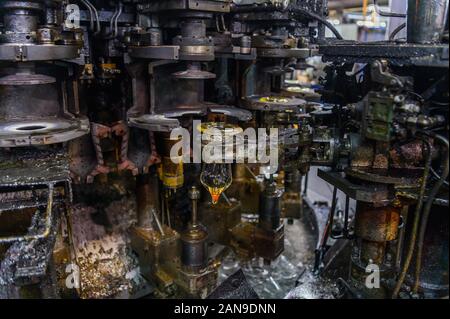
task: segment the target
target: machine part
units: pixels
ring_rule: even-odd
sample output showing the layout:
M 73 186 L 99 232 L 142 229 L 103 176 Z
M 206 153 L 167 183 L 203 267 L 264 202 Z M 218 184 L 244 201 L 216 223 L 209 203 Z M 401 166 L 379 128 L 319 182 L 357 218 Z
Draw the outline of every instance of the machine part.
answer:
M 254 96 L 246 97 L 242 102 L 244 107 L 250 110 L 271 111 L 296 111 L 302 106 L 306 104 L 306 101 L 297 98 L 281 96 L 273 95 L 267 96 Z
M 184 183 L 184 174 L 182 157 L 183 157 L 181 148 L 178 158 L 171 158 L 171 150 L 173 146 L 181 141 L 181 138 L 175 139 L 171 139 L 169 133 L 160 133 L 161 140 L 158 146 L 159 152 L 158 152 L 161 156 L 161 162 L 158 167 L 158 171 L 159 177 L 165 187 L 172 189 L 176 189 L 181 187 Z
M 281 209 L 281 196 L 283 195 L 283 191 L 278 187 L 276 181 L 275 183 L 272 178 L 265 182 L 265 187 L 264 191 L 260 194 L 259 215 L 259 219 L 258 226 L 263 229 L 269 231 L 275 230 L 280 227 Z
M 287 96 L 291 96 L 304 100 L 308 102 L 320 102 L 322 96 L 313 89 L 299 86 L 289 86 L 282 89 L 282 95 Z
M 231 243 L 230 243 L 233 250 L 236 254 L 245 260 L 249 260 L 255 257 L 260 257 L 267 261 L 275 260 L 284 250 L 284 226 L 282 223 L 277 229 L 268 231 L 258 227 L 257 223 L 246 222 L 242 222 L 231 229 L 232 236 Z
M 234 274 L 230 276 L 215 289 L 208 297 L 208 299 L 258 299 L 258 296 L 251 286 L 249 284 L 242 270 L 237 270 Z
M 449 56 L 448 44 L 442 44 L 442 43 L 430 45 L 426 44 L 406 43 L 379 42 L 373 43 L 362 43 L 350 41 L 341 42 L 337 42 L 330 40 L 325 44 L 320 46 L 319 53 L 323 55 L 325 61 L 333 61 L 347 63 L 369 63 L 378 59 L 389 59 L 390 63 L 394 65 L 409 65 L 434 67 L 444 67 L 448 66 Z
M 211 201 L 213 205 L 217 204 L 224 191 L 228 189 L 232 182 L 232 176 L 231 165 L 227 163 L 230 158 L 234 158 L 235 146 L 238 142 L 234 139 L 238 134 L 242 133 L 242 129 L 235 125 L 228 124 L 221 122 L 206 122 L 195 128 L 198 131 L 202 134 L 202 150 L 203 154 L 207 154 L 208 159 L 204 157 L 204 162 L 202 166 L 202 171 L 200 175 L 200 183 L 207 189 L 211 196 Z M 216 148 L 220 149 L 220 154 L 216 154 Z
M 172 0 L 122 1 L 80 0 L 80 19 L 70 21 L 73 1 L 51 0 L 0 0 L 0 239 L 8 242 L 0 246 L 0 297 L 125 298 L 184 298 L 229 297 L 256 298 L 434 298 L 448 297 L 448 213 L 448 158 L 443 156 L 447 149 L 448 117 L 448 1 L 417 1 L 409 7 L 408 39 L 395 39 L 395 29 L 388 41 L 344 41 L 327 14 L 337 1 L 309 0 Z M 180 139 L 169 139 L 170 132 L 177 127 L 198 138 L 195 119 L 221 132 L 205 138 L 202 151 L 210 142 L 230 151 L 231 162 L 183 161 L 173 162 L 169 152 Z M 238 152 L 234 138 L 248 128 L 278 131 L 278 139 L 262 140 L 268 150 L 278 152 L 277 170 L 263 163 L 248 163 Z M 67 265 L 80 267 L 80 288 L 70 290 L 66 287 Z M 380 273 L 380 289 L 370 289 L 366 284 L 369 268 Z M 401 13 L 380 11 L 375 0 L 377 14 L 404 17 Z M 337 39 L 325 39 L 325 28 L 329 28 Z M 227 127 L 233 142 L 223 141 Z M 222 281 L 229 288 L 213 292 Z M 194 143 L 191 156 L 197 157 L 198 143 Z M 200 184 L 213 189 L 212 196 Z M 383 31 L 380 27 L 371 36 Z
M 68 112 L 67 100 L 63 99 L 60 103 L 59 93 L 67 97 L 66 82 L 57 83 L 55 78 L 34 73 L 34 65 L 25 65 L 15 70 L 15 75 L 9 75 L 1 78 L 0 83 L 0 147 L 16 147 L 36 145 L 45 145 L 65 142 L 79 137 L 89 132 L 88 120 L 83 115 L 76 116 Z
M 139 256 L 139 263 L 142 275 L 147 279 L 155 282 L 160 291 L 172 296 L 176 290 L 171 270 L 172 265 L 177 263 L 179 259 L 178 252 L 180 251 L 179 240 L 179 234 L 166 226 L 162 226 L 164 230 L 162 233 L 157 230 L 151 230 L 137 227 L 132 229 L 131 238 L 131 245 L 133 249 Z
M 201 65 L 198 63 L 189 63 L 187 67 L 187 70 L 183 71 L 177 72 L 173 74 L 174 78 L 178 79 L 195 80 L 202 80 L 213 79 L 217 76 L 215 74 L 205 71 L 201 70 Z
M 173 39 L 173 44 L 180 47 L 179 55 L 181 60 L 198 61 L 209 61 L 214 60 L 214 47 L 212 38 L 206 36 L 206 26 L 205 21 L 198 19 L 190 19 L 182 22 L 180 26 L 181 34 Z
M 199 217 L 203 224 L 209 229 L 214 229 L 214 232 L 209 233 L 208 240 L 212 242 L 227 246 L 229 245 L 231 238 L 230 230 L 238 224 L 241 219 L 242 203 L 231 197 L 228 202 L 224 200 L 219 202 L 215 205 L 212 205 L 208 202 L 203 202 L 199 208 Z M 234 179 L 233 186 L 236 182 Z M 226 194 L 230 194 L 229 190 Z
M 432 205 L 433 205 L 434 199 L 437 194 L 447 178 L 449 174 L 449 157 L 448 153 L 449 149 L 449 144 L 448 140 L 444 137 L 437 135 L 435 138 L 443 144 L 445 148 L 445 152 L 444 169 L 443 174 L 433 188 L 428 196 L 427 201 L 425 205 L 421 222 L 421 225 L 418 236 L 417 249 L 416 255 L 415 282 L 413 287 L 413 291 L 417 292 L 419 288 L 422 263 L 422 257 L 425 234 Z
M 192 213 L 191 222 L 187 230 L 181 234 L 181 247 L 182 245 L 181 261 L 186 270 L 195 272 L 205 268 L 208 262 L 207 257 L 207 242 L 208 234 L 202 225 L 198 223 L 198 219 L 197 202 L 200 197 L 200 192 L 194 185 L 189 192 L 189 196 L 192 201 Z
M 145 59 L 157 59 L 174 60 L 178 60 L 180 56 L 179 46 L 131 46 L 128 48 L 130 56 L 134 58 Z
M 446 22 L 448 19 L 449 1 L 445 0 L 436 0 L 420 1 L 408 0 L 408 8 L 407 31 L 408 29 L 407 40 L 410 43 L 428 43 L 439 42 L 441 39 L 445 28 Z

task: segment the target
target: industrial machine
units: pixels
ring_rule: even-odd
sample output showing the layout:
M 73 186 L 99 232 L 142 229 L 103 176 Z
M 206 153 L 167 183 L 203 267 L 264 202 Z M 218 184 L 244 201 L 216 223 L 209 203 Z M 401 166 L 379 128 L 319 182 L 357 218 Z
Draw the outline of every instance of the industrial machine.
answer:
M 365 43 L 345 40 L 328 19 L 327 0 L 5 0 L 0 2 L 0 298 L 257 298 L 281 296 L 291 298 L 448 298 L 448 180 L 449 166 L 448 123 L 449 98 L 448 81 L 448 0 L 408 1 L 407 13 L 376 11 L 380 14 L 406 20 L 386 41 Z M 302 71 L 315 68 L 307 61 L 320 55 L 325 70 L 311 84 L 298 79 Z M 315 200 L 310 192 L 316 183 L 327 183 L 332 190 L 325 200 Z M 274 285 L 278 295 L 263 295 L 267 285 Z M 402 29 L 407 29 L 407 39 L 396 38 Z M 336 37 L 325 38 L 326 28 Z M 320 296 L 307 291 L 327 291 Z M 241 267 L 245 274 L 234 272 Z

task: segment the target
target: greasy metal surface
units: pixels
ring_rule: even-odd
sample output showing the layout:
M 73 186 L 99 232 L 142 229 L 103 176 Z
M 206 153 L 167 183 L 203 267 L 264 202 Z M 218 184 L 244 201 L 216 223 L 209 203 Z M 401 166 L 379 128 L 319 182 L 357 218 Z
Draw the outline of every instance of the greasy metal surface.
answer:
M 375 185 L 370 187 L 354 184 L 344 177 L 342 173 L 334 172 L 329 172 L 319 169 L 318 172 L 318 177 L 322 178 L 327 182 L 336 187 L 342 191 L 350 197 L 359 201 L 377 203 L 390 202 L 393 198 L 393 194 L 391 194 L 385 186 L 381 185 Z
M 257 50 L 257 56 L 263 58 L 292 58 L 305 59 L 309 57 L 313 56 L 317 54 L 317 50 L 313 50 L 308 48 L 304 49 L 300 49 L 296 48 L 292 49 L 264 48 L 260 48 L 258 49 Z
M 43 150 L 39 152 L 28 149 L 18 149 L 13 152 L 8 152 L 4 151 L 0 152 L 0 186 L 14 186 L 40 184 L 44 184 L 69 181 L 69 167 L 67 155 L 60 150 L 52 151 L 47 151 Z
M 258 296 L 248 282 L 246 277 L 242 270 L 238 270 L 224 281 L 208 296 L 208 299 L 258 299 Z
M 405 185 L 410 187 L 419 186 L 420 179 L 423 174 L 423 170 L 419 168 L 411 169 L 388 169 L 387 171 L 383 169 L 372 169 L 354 168 L 345 169 L 345 173 L 349 176 L 353 177 L 369 182 L 384 184 Z
M 389 42 L 374 42 L 366 43 L 347 41 L 330 41 L 320 45 L 319 53 L 324 55 L 324 61 L 337 61 L 351 63 L 368 63 L 376 59 L 387 58 L 391 59 L 391 63 L 405 64 L 411 64 L 415 65 L 448 67 L 449 63 L 449 49 L 448 44 L 435 44 L 431 45 L 421 44 L 416 44 Z
M 21 298 L 20 286 L 32 283 L 38 279 L 42 279 L 47 273 L 57 232 L 59 227 L 59 211 L 57 211 L 52 222 L 52 226 L 47 239 L 37 239 L 29 241 L 20 241 L 11 245 L 4 256 L 0 264 L 0 299 L 11 298 Z M 28 231 L 29 236 L 35 235 L 45 227 L 43 221 L 36 213 L 33 218 L 32 223 Z M 57 293 L 47 296 L 39 296 L 44 297 L 57 298 Z
M 242 102 L 244 107 L 250 110 L 275 111 L 298 111 L 300 107 L 306 104 L 306 101 L 301 99 L 290 97 L 285 97 L 279 96 L 287 102 L 281 102 L 261 101 L 262 98 L 269 97 L 279 97 L 275 94 L 267 94 L 269 95 L 254 96 L 250 96 L 245 98 Z

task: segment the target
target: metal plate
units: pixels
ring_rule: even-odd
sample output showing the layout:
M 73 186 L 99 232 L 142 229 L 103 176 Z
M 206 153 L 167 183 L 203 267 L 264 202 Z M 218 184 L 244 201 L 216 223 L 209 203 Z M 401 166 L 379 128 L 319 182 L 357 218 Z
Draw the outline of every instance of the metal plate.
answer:
M 226 13 L 230 12 L 230 1 L 204 0 L 166 0 L 164 1 L 153 1 L 149 3 L 143 4 L 138 6 L 138 9 L 144 12 L 156 12 L 176 10 L 192 10 L 196 11 L 219 12 Z
M 432 45 L 422 44 L 415 44 L 383 41 L 379 42 L 362 43 L 354 41 L 330 41 L 320 46 L 319 53 L 323 55 L 325 61 L 331 61 L 353 63 L 367 63 L 377 59 L 385 58 L 392 59 L 391 63 L 400 64 L 407 64 L 427 66 L 434 66 L 449 67 L 449 48 L 448 44 L 436 44 Z
M 296 49 L 297 48 L 292 49 L 276 48 L 257 48 L 257 56 L 263 58 L 297 58 L 304 59 L 318 54 L 318 50 L 306 48 Z
M 344 177 L 342 173 L 336 172 L 330 172 L 319 169 L 317 173 L 318 177 L 336 187 L 351 198 L 352 198 L 358 201 L 374 203 L 382 205 L 388 203 L 394 199 L 393 194 L 390 193 L 386 185 L 379 185 L 370 187 L 354 184 Z
M 146 130 L 158 132 L 169 132 L 174 129 L 180 127 L 180 122 L 175 118 L 169 118 L 162 114 L 143 114 L 145 115 L 133 116 L 128 116 L 128 123 L 131 127 L 135 127 Z
M 142 46 L 144 47 L 131 46 L 128 50 L 130 56 L 134 58 L 149 59 L 179 60 L 179 46 Z
M 79 56 L 80 50 L 78 46 L 60 45 L 55 45 L 51 44 L 45 45 L 37 45 L 33 44 L 29 45 L 17 44 L 2 44 L 0 47 L 0 61 L 33 61 L 56 60 L 67 60 L 74 59 Z
M 178 119 L 184 116 L 195 116 L 200 117 L 205 116 L 209 113 L 218 113 L 233 117 L 241 121 L 246 121 L 250 120 L 252 116 L 250 112 L 248 111 L 231 106 L 219 105 L 212 103 L 206 103 L 196 106 L 178 106 L 172 109 L 168 109 L 163 112 L 154 114 L 146 114 L 134 116 L 132 115 L 128 117 L 128 122 L 130 126 L 152 131 L 169 132 L 174 129 L 180 127 L 180 123 Z

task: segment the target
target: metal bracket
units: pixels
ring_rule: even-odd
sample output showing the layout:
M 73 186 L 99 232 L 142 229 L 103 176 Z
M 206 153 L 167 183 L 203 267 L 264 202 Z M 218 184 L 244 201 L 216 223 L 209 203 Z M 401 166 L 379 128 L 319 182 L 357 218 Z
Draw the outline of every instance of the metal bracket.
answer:
M 49 186 L 49 191 L 47 204 L 45 216 L 45 227 L 44 231 L 39 234 L 33 235 L 14 236 L 4 237 L 0 237 L 0 244 L 17 242 L 18 241 L 28 241 L 47 238 L 50 235 L 53 217 L 52 210 L 53 212 L 53 206 L 54 184 L 52 183 L 47 186 Z

